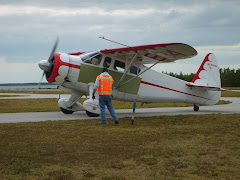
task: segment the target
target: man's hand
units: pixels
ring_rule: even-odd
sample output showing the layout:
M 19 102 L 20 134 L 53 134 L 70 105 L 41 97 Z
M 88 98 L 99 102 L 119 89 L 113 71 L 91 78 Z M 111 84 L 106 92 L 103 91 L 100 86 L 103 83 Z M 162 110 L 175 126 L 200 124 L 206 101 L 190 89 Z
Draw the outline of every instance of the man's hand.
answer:
M 92 93 L 92 94 L 92 98 L 94 101 L 95 97 L 94 93 Z

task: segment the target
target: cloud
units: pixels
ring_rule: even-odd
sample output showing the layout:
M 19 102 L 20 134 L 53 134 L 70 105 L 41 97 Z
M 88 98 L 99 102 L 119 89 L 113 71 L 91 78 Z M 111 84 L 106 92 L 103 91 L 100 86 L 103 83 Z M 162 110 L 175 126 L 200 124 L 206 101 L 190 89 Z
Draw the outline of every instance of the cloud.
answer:
M 173 18 L 182 14 L 186 14 L 190 15 L 200 11 L 201 8 L 195 7 L 189 8 L 185 7 L 169 8 L 151 6 L 139 7 L 133 6 L 135 7 L 118 6 L 109 8 L 108 6 L 101 7 L 97 7 L 95 3 L 87 7 L 61 7 L 61 8 L 54 6 L 53 7 L 49 6 L 43 6 L 45 7 L 30 5 L 12 5 L 0 4 L 0 16 L 6 16 L 13 15 L 17 16 L 32 15 L 41 15 L 49 17 L 70 16 L 92 15 L 97 16 L 106 16 L 119 17 L 123 18 L 125 17 L 129 18 L 133 18 L 145 16 L 150 15 L 161 15 L 166 16 L 169 18 Z
M 37 63 L 8 63 L 3 59 L 5 58 L 0 57 L 0 83 L 16 83 L 33 82 L 39 82 L 42 74 L 42 72 L 39 68 Z M 43 81 L 46 82 L 46 80 Z
M 118 0 L 89 1 L 69 0 L 70 1 L 60 0 L 56 1 L 42 0 L 38 1 L 26 0 L 0 1 L 0 56 L 4 58 L 6 63 L 20 63 L 27 64 L 36 63 L 42 59 L 47 59 L 52 48 L 56 35 L 61 39 L 57 51 L 64 52 L 86 51 L 121 47 L 117 45 L 98 39 L 99 36 L 103 36 L 130 46 L 137 45 L 160 43 L 179 42 L 185 43 L 194 47 L 199 51 L 199 55 L 192 60 L 190 63 L 198 65 L 207 53 L 213 52 L 217 58 L 220 65 L 237 64 L 239 55 L 237 51 L 237 46 L 240 42 L 240 38 L 239 34 L 240 28 L 240 1 L 232 0 L 207 0 L 199 1 L 183 0 L 179 1 L 173 0 L 166 1 L 162 0 L 147 0 L 137 1 L 121 0 L 120 4 Z M 184 61 L 179 64 L 188 64 L 188 61 Z
M 161 11 L 152 8 L 138 9 L 124 9 L 108 10 L 96 7 L 80 8 L 61 8 L 61 9 L 53 7 L 46 7 L 26 6 L 19 6 L 5 5 L 1 5 L 0 7 L 1 11 L 0 12 L 0 16 L 17 15 L 32 15 L 37 14 L 41 15 L 57 17 L 60 16 L 71 16 L 82 15 L 111 16 L 132 17 L 141 16 L 158 12 L 160 13 Z
M 233 54 L 239 54 L 240 56 L 240 44 L 235 44 L 237 45 L 223 45 L 207 46 L 200 46 L 195 48 L 199 50 L 198 51 L 202 52 L 203 53 L 208 53 L 206 52 L 212 51 L 216 53 L 220 53 L 225 52 Z
M 153 68 L 153 70 L 160 72 L 165 72 L 169 73 L 171 72 L 179 74 L 181 71 L 184 74 L 188 74 L 195 73 L 197 72 L 202 62 L 198 63 L 200 64 L 184 63 L 184 64 L 177 62 L 173 63 L 163 64 L 160 64 Z M 219 68 L 225 68 L 236 69 L 240 69 L 240 64 L 236 64 L 232 65 L 231 64 L 229 65 L 219 65 Z
M 175 63 L 166 63 L 160 64 L 153 68 L 155 70 L 161 72 L 171 72 L 178 73 L 182 72 L 184 74 L 196 73 L 201 64 L 205 57 L 208 53 L 212 53 L 216 56 L 219 66 L 219 68 L 223 68 L 238 69 L 240 68 L 240 58 L 239 60 L 240 54 L 240 44 L 235 44 L 237 45 L 225 45 L 205 46 L 199 46 L 194 48 L 198 51 L 198 55 L 193 58 L 174 62 Z M 231 63 L 229 63 L 230 61 L 231 59 Z
M 204 46 L 200 46 L 196 47 L 196 49 L 199 53 L 199 57 L 203 59 L 205 55 L 209 53 L 213 53 L 216 57 L 218 61 L 219 65 L 221 65 L 225 67 L 232 67 L 236 66 L 238 69 L 239 67 L 238 65 L 240 61 L 239 56 L 240 58 L 240 44 L 237 44 L 233 45 L 226 45 Z

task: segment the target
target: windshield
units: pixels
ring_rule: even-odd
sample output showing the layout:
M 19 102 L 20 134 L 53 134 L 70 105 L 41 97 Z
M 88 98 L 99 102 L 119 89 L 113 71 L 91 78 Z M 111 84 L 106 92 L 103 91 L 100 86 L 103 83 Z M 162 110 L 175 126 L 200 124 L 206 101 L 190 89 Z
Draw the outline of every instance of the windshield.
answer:
M 87 62 L 91 60 L 91 58 L 92 58 L 100 54 L 99 51 L 96 51 L 92 52 L 86 53 L 80 56 L 82 60 L 82 61 Z

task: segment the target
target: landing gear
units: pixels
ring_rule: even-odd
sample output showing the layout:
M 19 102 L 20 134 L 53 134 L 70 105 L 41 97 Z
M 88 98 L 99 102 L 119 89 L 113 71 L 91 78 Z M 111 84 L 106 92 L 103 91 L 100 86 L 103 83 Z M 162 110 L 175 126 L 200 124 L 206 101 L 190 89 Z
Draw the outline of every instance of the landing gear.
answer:
M 193 107 L 194 111 L 199 111 L 199 105 L 198 107 L 195 103 L 194 105 L 194 109 Z
M 78 102 L 78 98 L 79 99 L 81 98 L 83 94 L 77 94 L 73 93 L 70 97 L 71 98 L 62 98 L 58 100 L 58 104 L 61 110 L 64 114 L 72 114 L 74 112 L 82 110 L 83 108 L 82 104 Z
M 60 106 L 61 111 L 65 114 L 71 114 L 75 111 L 72 111 L 65 109 L 61 107 Z
M 86 114 L 90 117 L 98 117 L 100 115 L 98 114 L 97 114 L 90 112 L 86 110 Z

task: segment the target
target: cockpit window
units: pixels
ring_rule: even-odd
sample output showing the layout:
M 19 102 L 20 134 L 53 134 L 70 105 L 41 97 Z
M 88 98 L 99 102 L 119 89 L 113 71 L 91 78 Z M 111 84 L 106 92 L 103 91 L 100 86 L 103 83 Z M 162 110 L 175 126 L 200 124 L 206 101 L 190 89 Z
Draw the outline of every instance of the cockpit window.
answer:
M 105 67 L 109 68 L 111 64 L 111 58 L 109 57 L 105 57 L 104 64 L 103 62 L 103 67 Z
M 125 63 L 117 60 L 115 60 L 114 67 L 115 70 L 122 72 L 124 72 L 125 68 Z
M 92 58 L 100 54 L 99 53 L 98 51 L 94 51 L 92 52 L 85 53 L 81 55 L 80 56 L 82 60 L 82 61 L 87 62 Z
M 95 65 L 99 65 L 101 61 L 102 57 L 101 53 L 100 55 L 99 53 L 98 55 L 92 58 L 87 59 L 85 62 L 91 64 Z
M 141 69 L 135 66 L 131 66 L 130 71 L 130 73 L 135 74 L 137 75 L 141 70 Z

